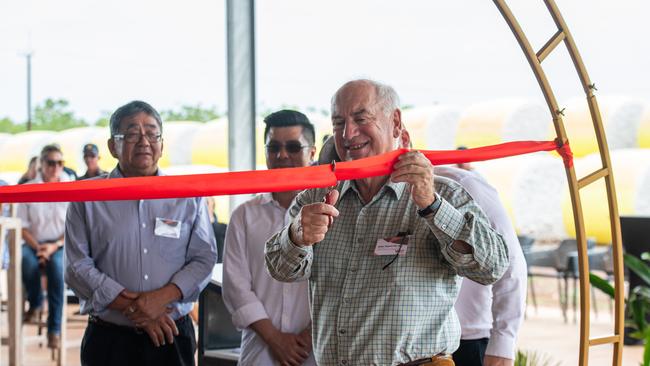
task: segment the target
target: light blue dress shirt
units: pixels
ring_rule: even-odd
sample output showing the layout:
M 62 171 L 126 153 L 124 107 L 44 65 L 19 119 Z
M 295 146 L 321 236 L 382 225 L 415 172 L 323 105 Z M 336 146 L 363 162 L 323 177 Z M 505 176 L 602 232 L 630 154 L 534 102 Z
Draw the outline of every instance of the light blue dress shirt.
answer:
M 65 236 L 65 281 L 80 299 L 81 313 L 89 313 L 109 322 L 120 325 L 134 326 L 121 312 L 107 308 L 123 289 L 138 292 L 156 290 L 172 282 L 182 291 L 182 300 L 171 305 L 175 309 L 170 315 L 175 319 L 188 314 L 203 288 L 207 285 L 214 265 L 217 259 L 216 243 L 213 230 L 209 220 L 206 202 L 201 197 L 172 199 L 78 202 L 71 203 L 67 213 Z M 179 238 L 155 235 L 156 219 L 178 220 L 181 225 Z M 116 167 L 107 178 L 122 178 L 121 172 Z

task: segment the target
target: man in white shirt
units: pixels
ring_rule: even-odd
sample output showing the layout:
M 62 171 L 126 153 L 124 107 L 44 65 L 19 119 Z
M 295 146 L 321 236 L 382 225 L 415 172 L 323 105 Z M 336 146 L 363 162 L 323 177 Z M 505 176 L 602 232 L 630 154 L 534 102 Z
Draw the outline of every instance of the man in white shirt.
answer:
M 307 282 L 285 283 L 273 279 L 266 270 L 264 262 L 264 249 L 266 240 L 288 223 L 287 209 L 299 191 L 260 194 L 235 209 L 227 229 L 224 253 L 223 292 L 225 303 L 232 316 L 234 325 L 243 331 L 239 366 L 254 365 L 316 365 L 312 350 L 311 327 Z M 281 110 L 266 117 L 265 140 L 266 164 L 269 169 L 309 166 L 316 152 L 314 144 L 315 136 L 314 127 L 304 114 L 289 110 Z
M 489 286 L 479 284 L 465 277 L 455 306 L 461 325 L 461 340 L 459 348 L 453 355 L 457 365 L 510 366 L 514 364 L 516 337 L 524 315 L 527 286 L 527 271 L 524 257 L 515 232 L 504 208 L 499 199 L 498 192 L 478 174 L 474 172 L 447 166 L 437 166 L 434 171 L 435 175 L 449 178 L 459 183 L 468 191 L 485 213 L 492 227 L 503 237 L 508 249 L 510 265 L 500 280 Z
M 459 164 L 458 168 L 449 166 L 435 166 L 434 175 L 441 176 L 457 181 L 470 194 L 485 213 L 491 225 L 503 238 L 507 246 L 510 265 L 502 277 L 492 285 L 484 286 L 464 277 L 455 306 L 461 325 L 461 339 L 459 348 L 452 354 L 456 365 L 491 366 L 514 366 L 516 338 L 524 316 L 527 286 L 527 270 L 523 253 L 510 219 L 499 198 L 498 192 L 479 174 L 468 164 Z M 410 147 L 410 137 L 405 129 L 402 135 L 402 147 Z

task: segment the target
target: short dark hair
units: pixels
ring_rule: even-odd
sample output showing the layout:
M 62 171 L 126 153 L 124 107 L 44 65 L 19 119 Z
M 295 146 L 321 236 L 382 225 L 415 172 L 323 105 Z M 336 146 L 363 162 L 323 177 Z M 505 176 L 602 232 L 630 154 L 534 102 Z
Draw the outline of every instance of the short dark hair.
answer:
M 123 119 L 137 114 L 143 112 L 152 117 L 156 120 L 162 133 L 162 120 L 157 110 L 147 103 L 143 101 L 132 101 L 118 108 L 110 117 L 110 128 L 111 136 L 119 133 L 120 124 Z
M 314 146 L 315 142 L 315 130 L 314 126 L 304 114 L 300 112 L 292 110 L 288 110 L 284 109 L 270 114 L 265 117 L 263 122 L 266 124 L 264 132 L 264 139 L 266 140 L 271 127 L 280 127 L 303 126 L 303 134 L 310 146 Z
M 61 154 L 63 154 L 61 149 L 58 144 L 48 144 L 42 148 L 40 155 L 40 160 L 43 161 L 47 156 L 48 155 L 53 152 L 57 152 Z

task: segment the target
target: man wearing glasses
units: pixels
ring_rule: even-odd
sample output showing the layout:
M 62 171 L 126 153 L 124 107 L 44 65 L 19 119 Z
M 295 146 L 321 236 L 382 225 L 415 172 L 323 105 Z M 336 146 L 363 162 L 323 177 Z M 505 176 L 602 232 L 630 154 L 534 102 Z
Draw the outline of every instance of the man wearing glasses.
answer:
M 64 295 L 63 266 L 63 250 L 66 211 L 68 207 L 68 202 L 50 202 L 46 203 L 30 203 L 18 204 L 17 215 L 22 221 L 22 235 L 26 243 L 22 247 L 22 274 L 30 307 L 24 316 L 24 322 L 31 322 L 37 320 L 42 308 L 43 294 L 41 283 L 41 269 L 44 269 L 47 279 L 48 316 L 47 323 L 47 347 L 53 348 L 59 348 Z M 51 144 L 44 147 L 41 152 L 40 157 L 41 168 L 35 179 L 26 184 L 50 183 L 65 181 L 63 170 L 64 161 L 62 153 L 58 145 Z
M 460 185 L 446 178 L 434 178 L 432 163 L 422 154 L 416 151 L 403 154 L 395 161 L 392 175 L 338 183 L 336 189 L 312 189 L 299 194 L 290 210 L 291 222 L 268 241 L 266 247 L 266 264 L 272 276 L 281 281 L 309 280 L 315 356 L 319 365 L 453 365 L 450 354 L 458 348 L 461 332 L 454 305 L 460 286 L 460 275 L 483 284 L 494 283 L 508 267 L 507 249 L 501 236 L 492 229 L 484 214 L 471 197 Z M 398 96 L 392 87 L 370 80 L 354 80 L 343 85 L 332 98 L 332 120 L 336 151 L 343 160 L 355 160 L 386 153 L 398 149 L 403 128 Z
M 77 202 L 71 204 L 66 218 L 66 281 L 80 299 L 81 313 L 89 313 L 89 321 L 81 347 L 81 365 L 193 365 L 196 345 L 193 326 L 188 314 L 202 289 L 206 286 L 217 258 L 215 240 L 204 199 L 200 198 L 125 201 Z M 106 177 L 96 177 L 91 179 L 111 179 L 162 175 L 157 165 L 163 149 L 162 132 L 162 121 L 157 111 L 147 103 L 135 101 L 118 108 L 110 118 L 111 137 L 108 141 L 109 150 L 118 161 L 118 166 Z
M 264 248 L 266 240 L 287 224 L 287 210 L 298 191 L 261 194 L 246 202 L 233 211 L 227 230 L 224 257 L 223 293 L 226 306 L 231 313 L 234 325 L 243 330 L 239 365 L 315 365 L 312 349 L 308 292 L 307 283 L 283 283 L 273 279 L 268 273 L 264 264 Z M 264 119 L 266 126 L 264 133 L 265 140 L 266 164 L 269 169 L 305 167 L 309 166 L 315 155 L 315 128 L 304 114 L 290 110 L 282 110 L 271 114 Z

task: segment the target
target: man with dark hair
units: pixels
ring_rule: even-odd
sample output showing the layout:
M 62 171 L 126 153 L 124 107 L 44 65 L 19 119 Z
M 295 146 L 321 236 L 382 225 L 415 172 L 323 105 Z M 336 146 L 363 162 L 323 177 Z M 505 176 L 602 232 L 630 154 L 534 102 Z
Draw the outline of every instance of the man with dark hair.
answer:
M 215 241 L 204 199 L 200 198 L 123 201 L 77 202 L 71 203 L 66 220 L 66 281 L 80 299 L 81 313 L 89 313 L 89 321 L 81 347 L 81 365 L 193 365 L 196 342 L 192 322 L 187 315 L 208 281 L 217 258 Z M 145 102 L 134 101 L 119 108 L 111 117 L 111 136 L 108 142 L 109 151 L 118 161 L 117 167 L 106 177 L 96 177 L 91 179 L 105 179 L 139 177 L 162 175 L 157 164 L 163 150 L 162 121 L 155 109 Z
M 264 264 L 264 244 L 267 239 L 286 224 L 287 209 L 298 191 L 260 194 L 235 209 L 231 217 L 227 230 L 224 258 L 224 286 L 223 291 L 225 303 L 232 315 L 233 323 L 242 330 L 242 349 L 239 365 L 315 365 L 312 349 L 308 292 L 307 283 L 283 283 L 273 279 L 266 270 Z M 282 110 L 266 117 L 265 140 L 266 164 L 269 169 L 309 166 L 315 155 L 314 138 L 314 128 L 305 115 L 296 111 Z
M 298 194 L 290 209 L 288 224 L 266 242 L 266 267 L 275 279 L 289 282 L 309 280 L 315 356 L 319 365 L 454 365 L 450 355 L 458 346 L 461 332 L 453 305 L 460 287 L 460 275 L 484 284 L 494 283 L 508 267 L 507 249 L 500 235 L 491 228 L 484 214 L 471 197 L 461 186 L 451 180 L 434 176 L 432 163 L 421 152 L 411 151 L 397 157 L 391 175 L 339 182 L 335 189 L 309 189 Z M 336 153 L 345 161 L 361 159 L 391 152 L 399 148 L 403 126 L 397 93 L 389 86 L 370 80 L 354 80 L 343 85 L 332 98 L 332 122 Z
M 97 145 L 90 143 L 85 145 L 82 151 L 83 155 L 84 162 L 87 166 L 87 170 L 85 174 L 78 179 L 83 180 L 98 176 L 109 174 L 100 168 L 98 163 L 100 158 L 99 155 L 99 151 Z
M 47 276 L 47 291 L 48 305 L 47 336 L 49 348 L 58 348 L 60 344 L 60 339 L 64 294 L 63 267 L 63 249 L 66 211 L 68 207 L 68 202 L 50 202 L 46 203 L 28 203 L 18 204 L 17 215 L 22 221 L 22 236 L 25 242 L 22 248 L 22 275 L 28 297 L 29 308 L 24 317 L 24 321 L 28 322 L 36 320 L 38 314 L 41 310 L 43 301 L 43 293 L 41 283 L 41 268 L 44 268 Z M 50 183 L 65 181 L 63 170 L 64 162 L 61 150 L 56 144 L 44 146 L 40 155 L 41 170 L 37 177 L 26 184 Z

